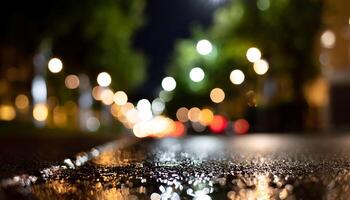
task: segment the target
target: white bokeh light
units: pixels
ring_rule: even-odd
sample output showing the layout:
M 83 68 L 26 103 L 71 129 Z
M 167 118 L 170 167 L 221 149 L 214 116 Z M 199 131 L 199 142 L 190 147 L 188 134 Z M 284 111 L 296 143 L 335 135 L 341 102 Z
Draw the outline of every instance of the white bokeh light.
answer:
M 245 78 L 245 77 L 244 73 L 240 70 L 236 69 L 237 70 L 233 70 L 230 74 L 230 80 L 233 84 L 238 85 L 242 83 L 243 83 L 243 82 Z
M 86 121 L 86 127 L 89 131 L 94 132 L 98 130 L 100 126 L 100 121 L 95 117 L 89 117 Z
M 256 62 L 261 59 L 261 52 L 258 48 L 254 47 L 252 47 L 248 49 L 246 53 L 246 56 L 249 62 L 253 63 Z
M 264 74 L 268 71 L 269 67 L 269 65 L 267 61 L 262 59 L 254 63 L 253 68 L 255 72 L 259 75 L 263 75 Z
M 190 79 L 194 82 L 199 82 L 203 80 L 205 76 L 205 74 L 203 70 L 204 69 L 202 69 L 198 67 L 194 67 L 196 68 L 192 68 L 189 74 Z
M 116 104 L 120 106 L 125 105 L 127 103 L 128 99 L 128 98 L 127 94 L 123 91 L 118 91 L 114 94 L 113 99 L 115 103 Z
M 139 100 L 136 107 L 138 111 L 147 111 L 151 110 L 151 104 L 149 100 L 145 99 L 140 99 L 142 100 Z
M 100 86 L 105 87 L 109 86 L 110 85 L 112 80 L 110 75 L 106 72 L 102 72 L 98 74 L 97 78 L 97 82 Z
M 155 115 L 159 115 L 160 114 L 164 111 L 165 107 L 165 105 L 164 101 L 163 101 L 159 98 L 154 99 L 152 102 L 152 106 L 151 104 L 152 111 Z
M 169 76 L 167 77 L 166 77 L 163 79 L 161 84 L 163 89 L 166 91 L 173 91 L 176 87 L 176 82 L 174 78 Z
M 204 39 L 199 41 L 198 42 L 196 46 L 196 49 L 199 54 L 203 55 L 207 55 L 211 53 L 213 48 L 211 43 L 210 42 L 210 41 Z
M 336 40 L 336 37 L 334 32 L 330 30 L 326 30 L 321 36 L 321 43 L 324 48 L 333 48 L 335 44 Z
M 62 61 L 58 58 L 53 58 L 49 60 L 48 65 L 48 69 L 53 73 L 57 73 L 61 71 L 63 67 Z

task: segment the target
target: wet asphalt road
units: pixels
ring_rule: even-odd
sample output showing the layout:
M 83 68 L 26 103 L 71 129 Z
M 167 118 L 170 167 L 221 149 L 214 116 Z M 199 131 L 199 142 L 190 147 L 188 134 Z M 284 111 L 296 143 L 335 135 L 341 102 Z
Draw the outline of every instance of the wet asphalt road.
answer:
M 0 198 L 15 199 L 148 199 L 156 200 L 167 199 L 175 200 L 180 199 L 208 200 L 213 199 L 350 199 L 350 136 L 339 136 L 331 138 L 266 135 L 252 135 L 239 137 L 213 137 L 207 136 L 189 137 L 181 139 L 150 139 L 138 140 L 131 138 L 121 139 L 78 154 L 62 162 L 31 173 L 1 180 L 2 195 Z

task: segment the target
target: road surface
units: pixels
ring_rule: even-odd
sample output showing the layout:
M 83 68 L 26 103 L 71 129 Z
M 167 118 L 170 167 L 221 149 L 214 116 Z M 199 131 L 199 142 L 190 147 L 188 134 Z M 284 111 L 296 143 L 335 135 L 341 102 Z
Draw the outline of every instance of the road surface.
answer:
M 118 140 L 99 146 L 66 159 L 62 162 L 32 173 L 6 178 L 1 181 L 2 197 L 10 199 L 124 199 L 139 200 L 146 199 L 157 200 L 170 199 L 174 200 L 181 199 L 207 200 L 216 199 L 348 199 L 350 195 L 350 136 L 338 136 L 333 138 L 313 137 L 305 137 L 286 135 L 250 135 L 238 137 L 196 136 L 179 139 L 139 139 L 127 138 Z

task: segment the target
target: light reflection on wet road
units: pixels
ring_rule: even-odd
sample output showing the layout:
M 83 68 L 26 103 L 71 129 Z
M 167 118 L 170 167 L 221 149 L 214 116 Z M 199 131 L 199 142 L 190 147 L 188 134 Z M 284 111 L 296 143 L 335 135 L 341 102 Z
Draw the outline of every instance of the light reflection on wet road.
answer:
M 10 180 L 2 181 L 2 185 L 6 195 L 11 198 L 36 199 L 141 199 L 163 200 L 168 199 L 176 200 L 181 199 L 209 200 L 214 199 L 347 199 L 350 195 L 350 136 L 339 136 L 335 138 L 309 138 L 293 136 L 258 135 L 251 136 L 230 138 L 208 137 L 192 137 L 181 139 L 146 140 L 134 141 L 119 141 L 102 146 L 85 153 L 81 153 L 74 159 L 67 159 L 62 166 L 52 167 L 32 176 L 15 177 Z

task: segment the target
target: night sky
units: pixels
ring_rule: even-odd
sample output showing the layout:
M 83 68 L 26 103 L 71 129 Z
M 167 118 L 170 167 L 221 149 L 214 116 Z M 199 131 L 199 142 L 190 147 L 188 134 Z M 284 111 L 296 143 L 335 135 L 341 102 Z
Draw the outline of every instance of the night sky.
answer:
M 146 11 L 146 19 L 144 27 L 137 33 L 135 43 L 136 48 L 144 53 L 147 59 L 147 80 L 138 90 L 135 95 L 139 98 L 154 98 L 157 87 L 159 87 L 162 79 L 166 74 L 166 67 L 172 52 L 175 43 L 177 39 L 190 37 L 191 33 L 191 27 L 194 25 L 199 25 L 206 27 L 211 24 L 213 13 L 223 2 L 223 0 L 152 0 L 148 0 Z

